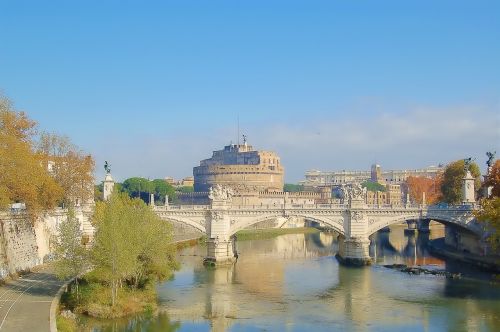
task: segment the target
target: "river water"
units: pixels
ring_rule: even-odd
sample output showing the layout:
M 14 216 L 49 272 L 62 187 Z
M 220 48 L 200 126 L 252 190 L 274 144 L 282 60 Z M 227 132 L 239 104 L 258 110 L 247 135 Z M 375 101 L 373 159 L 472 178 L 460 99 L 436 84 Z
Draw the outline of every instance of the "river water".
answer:
M 376 233 L 371 250 L 375 264 L 364 268 L 349 268 L 339 265 L 334 256 L 338 248 L 335 235 L 326 233 L 281 235 L 273 239 L 238 241 L 239 259 L 235 265 L 211 270 L 203 267 L 202 261 L 206 248 L 200 245 L 179 251 L 181 269 L 175 273 L 174 279 L 158 285 L 161 314 L 153 318 L 139 317 L 128 320 L 118 320 L 111 323 L 95 322 L 90 324 L 95 331 L 461 331 L 500 331 L 500 285 L 489 282 L 491 276 L 460 264 L 444 261 L 431 256 L 426 248 L 429 239 L 445 236 L 442 227 L 431 227 L 431 234 L 405 235 L 403 226 L 394 226 L 389 233 Z M 393 263 L 415 264 L 464 274 L 460 280 L 431 275 L 411 275 L 381 266 Z

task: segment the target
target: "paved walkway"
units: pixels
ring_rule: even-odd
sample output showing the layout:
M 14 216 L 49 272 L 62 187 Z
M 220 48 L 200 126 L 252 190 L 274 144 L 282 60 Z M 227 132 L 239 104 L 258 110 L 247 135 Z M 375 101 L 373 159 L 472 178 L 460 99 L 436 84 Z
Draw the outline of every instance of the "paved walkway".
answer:
M 46 332 L 50 331 L 49 322 L 49 313 L 52 300 L 63 282 L 58 280 L 52 273 L 50 267 L 42 267 L 36 271 L 25 275 L 21 278 L 11 281 L 0 287 L 0 332 L 31 331 L 35 332 L 40 331 Z

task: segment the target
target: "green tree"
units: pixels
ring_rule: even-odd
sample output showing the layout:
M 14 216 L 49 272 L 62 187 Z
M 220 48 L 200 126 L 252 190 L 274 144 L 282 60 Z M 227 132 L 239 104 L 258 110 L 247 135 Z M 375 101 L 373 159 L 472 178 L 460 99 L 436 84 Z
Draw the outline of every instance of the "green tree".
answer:
M 442 200 L 447 203 L 452 204 L 459 204 L 463 199 L 463 184 L 462 180 L 465 176 L 466 172 L 464 168 L 465 165 L 464 160 L 457 160 L 447 165 L 444 171 L 441 186 Z M 473 161 L 470 166 L 470 170 L 472 175 L 475 179 L 475 187 L 477 191 L 480 187 L 480 171 L 478 165 Z
M 156 179 L 152 181 L 153 190 L 155 197 L 155 201 L 160 202 L 164 204 L 166 195 L 168 195 L 170 201 L 171 201 L 176 198 L 176 195 L 175 190 L 172 185 L 168 184 L 165 180 L 161 179 Z
M 488 238 L 488 242 L 490 243 L 493 248 L 498 249 L 500 242 L 500 197 L 496 196 L 489 199 L 484 199 L 480 202 L 481 207 L 479 211 L 475 213 L 478 220 L 487 223 L 491 228 L 491 233 Z
M 122 190 L 126 193 L 132 198 L 141 198 L 145 202 L 149 202 L 149 194 L 154 192 L 154 186 L 152 182 L 147 179 L 139 177 L 134 177 L 125 180 L 122 185 Z
M 285 183 L 284 186 L 283 191 L 286 192 L 299 192 L 304 190 L 304 186 L 303 185 L 295 184 Z
M 192 186 L 184 186 L 176 188 L 177 193 L 178 192 L 185 193 L 189 193 L 194 192 L 194 187 Z
M 109 200 L 105 202 L 97 202 L 95 207 L 94 222 L 97 228 L 92 253 L 92 257 L 96 275 L 110 286 L 111 290 L 111 302 L 113 307 L 116 303 L 118 288 L 123 280 L 133 274 L 135 262 L 135 258 L 138 253 L 138 248 L 132 245 L 134 236 L 130 227 L 133 227 L 132 216 L 128 208 L 130 197 L 118 194 L 113 194 Z
M 93 260 L 96 275 L 111 287 L 111 302 L 113 307 L 116 303 L 119 287 L 124 281 L 137 287 L 145 284 L 149 281 L 167 278 L 176 266 L 174 257 L 176 248 L 171 244 L 172 234 L 172 229 L 170 224 L 162 220 L 142 201 L 138 199 L 132 199 L 125 193 L 119 193 L 115 191 L 107 202 L 97 202 L 94 217 L 94 223 L 97 229 L 93 249 Z
M 66 219 L 61 222 L 58 226 L 58 236 L 54 238 L 55 272 L 59 279 L 66 279 L 71 277 L 75 277 L 76 293 L 77 300 L 79 297 L 79 284 L 78 280 L 80 275 L 86 272 L 90 269 L 89 253 L 82 243 L 82 233 L 80 229 L 80 223 L 74 214 L 73 210 L 69 209 Z
M 176 196 L 174 188 L 164 180 L 160 179 L 156 179 L 152 181 L 144 178 L 137 177 L 133 177 L 125 180 L 122 185 L 121 190 L 126 193 L 132 198 L 139 198 L 145 202 L 145 203 L 149 203 L 150 199 L 150 194 L 154 194 L 155 201 L 160 203 L 164 203 L 165 196 L 168 195 L 170 201 L 175 200 Z
M 373 182 L 368 180 L 368 181 L 363 182 L 361 185 L 367 189 L 368 191 L 372 191 L 374 192 L 379 191 L 384 192 L 386 191 L 386 187 L 383 185 L 377 182 Z

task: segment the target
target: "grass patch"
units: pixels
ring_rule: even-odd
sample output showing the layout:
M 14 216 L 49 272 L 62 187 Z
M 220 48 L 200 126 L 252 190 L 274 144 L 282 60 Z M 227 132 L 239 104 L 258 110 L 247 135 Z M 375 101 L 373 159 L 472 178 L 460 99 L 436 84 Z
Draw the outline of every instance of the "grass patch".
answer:
M 72 332 L 77 331 L 77 324 L 75 320 L 71 319 L 58 315 L 56 319 L 57 329 L 58 332 Z
M 281 235 L 288 234 L 309 234 L 321 232 L 318 229 L 309 227 L 301 227 L 299 228 L 274 228 L 262 229 L 242 230 L 236 233 L 237 239 L 243 241 L 247 240 L 262 239 L 267 239 L 274 238 Z

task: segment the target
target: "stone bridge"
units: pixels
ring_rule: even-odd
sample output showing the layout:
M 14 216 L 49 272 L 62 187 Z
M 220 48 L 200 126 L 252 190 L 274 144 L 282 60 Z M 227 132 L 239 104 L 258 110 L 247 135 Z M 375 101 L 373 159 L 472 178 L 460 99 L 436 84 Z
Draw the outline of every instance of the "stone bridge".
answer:
M 433 220 L 449 225 L 455 226 L 481 236 L 483 229 L 476 221 L 473 214 L 474 204 L 470 203 L 457 206 L 440 206 L 410 205 L 394 207 L 390 206 L 367 206 L 360 194 L 346 197 L 345 204 L 321 204 L 299 205 L 288 204 L 276 205 L 232 205 L 229 195 L 211 196 L 211 205 L 186 205 L 154 207 L 155 212 L 163 219 L 191 226 L 207 235 L 207 254 L 206 261 L 221 264 L 233 261 L 235 254 L 234 234 L 240 230 L 267 220 L 277 220 L 278 224 L 283 224 L 292 217 L 299 217 L 333 229 L 340 234 L 339 249 L 339 259 L 347 264 L 362 265 L 370 263 L 369 248 L 370 241 L 369 236 L 381 229 L 390 225 L 407 221 L 413 221 L 427 222 Z

